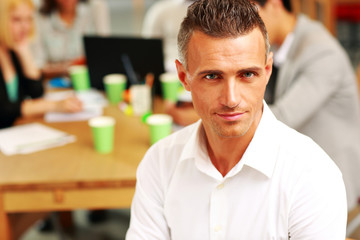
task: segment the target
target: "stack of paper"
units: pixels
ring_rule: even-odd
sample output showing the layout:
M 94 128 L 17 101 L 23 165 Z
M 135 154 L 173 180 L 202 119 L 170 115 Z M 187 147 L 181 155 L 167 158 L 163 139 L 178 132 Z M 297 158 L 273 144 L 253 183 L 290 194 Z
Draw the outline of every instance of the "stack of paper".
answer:
M 38 123 L 33 123 L 29 124 L 21 125 L 0 130 L 0 150 L 6 155 L 23 154 L 30 153 L 58 146 L 64 145 L 71 142 L 74 142 L 76 138 L 72 135 L 66 133 L 46 126 Z

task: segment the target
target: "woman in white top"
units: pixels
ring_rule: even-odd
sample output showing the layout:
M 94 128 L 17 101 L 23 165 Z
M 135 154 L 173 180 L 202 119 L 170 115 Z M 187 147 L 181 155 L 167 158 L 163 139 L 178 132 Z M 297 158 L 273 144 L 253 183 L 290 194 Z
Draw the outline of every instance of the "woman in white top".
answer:
M 68 68 L 72 63 L 81 61 L 84 57 L 83 42 L 83 35 L 87 34 L 94 33 L 95 29 L 92 15 L 90 5 L 83 1 L 77 0 L 44 0 L 37 19 L 37 23 L 39 31 L 39 37 L 38 42 L 40 46 L 37 52 L 36 50 L 37 56 L 38 64 L 42 66 L 43 72 L 46 77 L 52 77 L 66 74 Z

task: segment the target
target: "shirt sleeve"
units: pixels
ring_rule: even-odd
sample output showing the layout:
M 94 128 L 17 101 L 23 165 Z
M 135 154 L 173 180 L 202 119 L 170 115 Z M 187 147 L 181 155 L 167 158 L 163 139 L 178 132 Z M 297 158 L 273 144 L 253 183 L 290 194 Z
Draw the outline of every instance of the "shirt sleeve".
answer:
M 291 201 L 292 202 L 289 213 L 289 239 L 294 240 L 327 239 L 332 240 L 345 239 L 346 232 L 347 210 L 345 186 L 344 185 L 341 173 L 331 160 L 327 159 L 330 164 L 321 167 L 311 166 L 305 170 L 298 181 L 293 187 L 293 193 Z M 317 162 L 315 158 L 313 162 Z
M 126 236 L 126 240 L 137 240 L 144 239 L 148 240 L 157 239 L 165 240 L 170 239 L 170 234 L 164 214 L 164 195 L 163 184 L 161 180 L 161 175 L 159 171 L 160 167 L 158 162 L 153 159 L 158 159 L 150 151 L 145 156 L 138 168 L 137 173 L 137 180 L 135 194 L 132 202 L 130 226 Z
M 13 103 L 3 98 L 1 98 L 0 109 L 0 129 L 3 128 L 12 126 L 17 117 L 19 117 L 21 114 L 20 110 L 21 108 L 21 102 L 19 101 L 17 101 Z
M 32 79 L 24 77 L 24 85 L 25 97 L 28 96 L 32 98 L 38 98 L 42 97 L 44 93 L 43 82 L 43 76 L 40 76 L 39 79 Z

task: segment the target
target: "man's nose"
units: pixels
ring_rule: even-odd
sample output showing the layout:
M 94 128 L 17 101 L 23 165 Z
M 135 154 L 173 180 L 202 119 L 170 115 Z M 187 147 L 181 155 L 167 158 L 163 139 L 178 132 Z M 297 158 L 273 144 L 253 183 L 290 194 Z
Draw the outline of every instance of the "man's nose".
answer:
M 227 79 L 225 80 L 223 85 L 221 95 L 222 93 L 222 105 L 227 106 L 225 107 L 233 108 L 240 104 L 240 88 L 239 84 L 236 79 L 237 78 L 230 78 L 232 79 Z

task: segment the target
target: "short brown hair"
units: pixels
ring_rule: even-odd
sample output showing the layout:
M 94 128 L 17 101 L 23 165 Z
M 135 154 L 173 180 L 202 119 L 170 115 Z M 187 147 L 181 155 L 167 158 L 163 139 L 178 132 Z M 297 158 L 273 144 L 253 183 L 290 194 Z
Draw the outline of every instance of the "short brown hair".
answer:
M 5 45 L 8 47 L 12 47 L 14 43 L 14 41 L 12 37 L 10 32 L 9 25 L 11 11 L 23 3 L 27 4 L 31 9 L 34 9 L 34 5 L 32 1 L 33 0 L 0 0 L 0 43 Z M 33 36 L 33 35 L 35 31 L 35 27 L 33 23 L 33 25 L 29 36 Z
M 56 0 L 43 0 L 42 4 L 40 8 L 40 13 L 43 15 L 50 15 L 52 13 L 57 11 L 58 7 Z M 87 2 L 87 0 L 80 0 L 77 2 Z
M 180 61 L 187 68 L 186 59 L 187 61 L 187 50 L 190 39 L 194 31 L 199 31 L 213 37 L 219 38 L 236 37 L 250 33 L 254 29 L 258 27 L 260 30 L 264 38 L 266 53 L 266 58 L 270 50 L 270 46 L 266 29 L 264 23 L 260 17 L 256 6 L 248 0 L 198 0 L 188 7 L 187 15 L 182 22 L 178 36 L 178 49 Z

